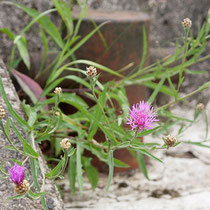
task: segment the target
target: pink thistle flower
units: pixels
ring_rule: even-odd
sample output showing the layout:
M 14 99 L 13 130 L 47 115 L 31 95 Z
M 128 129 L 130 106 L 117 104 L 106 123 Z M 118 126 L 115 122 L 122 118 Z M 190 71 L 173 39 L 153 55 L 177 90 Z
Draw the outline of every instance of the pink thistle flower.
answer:
M 23 167 L 19 166 L 16 162 L 14 166 L 10 168 L 10 176 L 13 182 L 17 185 L 21 185 L 25 177 L 25 173 L 24 172 L 25 168 L 26 167 L 22 166 Z
M 140 101 L 140 103 L 138 103 L 132 106 L 132 109 L 129 108 L 130 114 L 129 112 L 129 117 L 127 117 L 127 121 L 129 121 L 125 124 L 129 124 L 131 126 L 132 130 L 134 130 L 138 129 L 139 131 L 139 133 L 144 130 L 147 130 L 152 129 L 151 124 L 156 121 L 158 121 L 158 119 L 156 119 L 157 115 L 157 112 L 153 110 L 153 108 L 148 102 Z

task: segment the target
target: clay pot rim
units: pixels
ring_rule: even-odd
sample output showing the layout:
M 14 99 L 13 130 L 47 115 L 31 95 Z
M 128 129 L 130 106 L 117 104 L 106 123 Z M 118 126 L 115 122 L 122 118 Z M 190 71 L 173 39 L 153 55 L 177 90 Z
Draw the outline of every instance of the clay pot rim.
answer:
M 151 21 L 151 17 L 146 13 L 138 11 L 123 10 L 123 11 L 118 10 L 114 11 L 110 10 L 98 10 L 88 9 L 84 18 L 83 19 L 83 20 L 92 22 L 93 19 L 96 22 L 101 22 L 110 21 L 120 23 L 118 22 L 125 23 L 144 22 Z M 80 8 L 77 6 L 76 5 L 73 9 L 72 14 L 73 17 L 77 19 L 80 17 Z

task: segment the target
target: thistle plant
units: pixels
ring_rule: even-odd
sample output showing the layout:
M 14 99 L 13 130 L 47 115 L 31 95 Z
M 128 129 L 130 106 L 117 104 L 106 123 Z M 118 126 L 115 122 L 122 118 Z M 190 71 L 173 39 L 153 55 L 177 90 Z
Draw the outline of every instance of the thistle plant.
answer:
M 152 129 L 151 124 L 154 122 L 158 121 L 157 116 L 157 112 L 153 111 L 153 109 L 149 103 L 148 102 L 140 101 L 140 103 L 136 103 L 138 104 L 132 106 L 132 109 L 129 109 L 130 113 L 129 112 L 129 116 L 127 119 L 128 122 L 126 123 L 129 124 L 131 126 L 132 130 L 139 130 L 139 133 L 141 133 L 141 131 L 146 130 Z
M 136 158 L 145 177 L 149 179 L 144 160 L 145 155 L 157 161 L 162 162 L 150 152 L 156 149 L 168 149 L 182 143 L 193 143 L 180 141 L 180 134 L 192 125 L 201 115 L 206 113 L 203 105 L 198 105 L 192 120 L 173 115 L 168 109 L 173 105 L 210 87 L 210 82 L 204 84 L 192 92 L 180 96 L 180 91 L 184 78 L 184 73 L 192 73 L 189 67 L 209 58 L 209 55 L 201 57 L 209 36 L 210 26 L 207 20 L 200 29 L 196 38 L 191 35 L 191 21 L 186 18 L 183 22 L 185 34 L 181 43 L 177 42 L 175 54 L 167 58 L 145 67 L 144 63 L 146 59 L 147 46 L 146 33 L 143 28 L 144 53 L 140 64 L 135 69 L 131 69 L 132 74 L 126 76 L 109 68 L 92 61 L 75 59 L 74 52 L 78 49 L 95 33 L 106 23 L 98 26 L 85 37 L 80 37 L 78 33 L 80 24 L 87 9 L 86 4 L 78 4 L 81 8 L 81 18 L 74 25 L 70 6 L 63 1 L 53 0 L 55 9 L 46 11 L 45 13 L 31 12 L 22 5 L 14 2 L 8 2 L 27 12 L 33 19 L 17 37 L 8 29 L 0 29 L 0 31 L 7 34 L 22 45 L 15 45 L 11 56 L 10 69 L 14 68 L 18 61 L 15 60 L 14 52 L 17 46 L 24 46 L 25 57 L 22 56 L 23 49 L 19 49 L 20 56 L 29 69 L 28 51 L 24 35 L 36 21 L 40 26 L 41 40 L 44 44 L 43 60 L 38 74 L 41 75 L 50 70 L 50 73 L 44 88 L 33 94 L 30 81 L 36 82 L 12 70 L 13 74 L 25 85 L 24 90 L 31 100 L 30 105 L 23 101 L 22 105 L 27 117 L 27 121 L 19 116 L 12 107 L 8 99 L 1 78 L 0 82 L 0 91 L 11 118 L 6 118 L 4 109 L 0 105 L 0 125 L 11 148 L 24 157 L 26 161 L 30 161 L 30 179 L 25 179 L 23 162 L 16 159 L 17 164 L 10 169 L 11 177 L 16 186 L 16 192 L 21 194 L 10 199 L 28 197 L 32 199 L 41 199 L 44 208 L 47 209 L 45 197 L 47 193 L 45 187 L 46 179 L 58 180 L 63 179 L 67 168 L 72 195 L 76 190 L 76 180 L 78 184 L 78 189 L 82 194 L 83 188 L 83 173 L 87 176 L 93 190 L 96 188 L 98 180 L 98 171 L 92 164 L 92 158 L 84 155 L 85 149 L 109 166 L 109 172 L 107 186 L 107 191 L 111 183 L 115 167 L 128 167 L 130 166 L 115 157 L 114 152 L 121 149 L 128 149 Z M 152 88 L 153 92 L 147 100 L 134 104 L 129 104 L 126 92 L 126 87 L 133 84 L 137 84 Z M 42 169 L 40 156 L 37 151 L 37 144 L 47 141 L 55 153 L 45 159 L 57 161 L 48 173 Z M 57 11 L 66 28 L 67 36 L 62 40 L 60 28 L 56 27 L 46 14 Z M 46 57 L 48 49 L 47 37 L 51 39 L 58 48 L 58 54 L 51 64 L 46 65 Z M 173 98 L 170 102 L 153 110 L 154 102 L 159 92 Z M 117 82 L 111 81 L 104 83 L 100 83 L 100 76 L 99 72 L 105 72 L 120 78 Z M 22 144 L 21 149 L 15 145 L 9 135 L 9 124 Z M 163 144 L 155 142 L 147 143 L 146 139 L 147 135 L 163 137 Z M 181 122 L 181 127 L 177 135 L 171 136 L 169 128 Z M 62 109 L 61 102 L 77 110 L 73 113 L 65 113 Z M 69 81 L 70 85 L 81 87 L 78 89 L 71 89 L 63 88 L 61 83 L 65 80 Z M 16 126 L 14 120 L 24 129 L 25 138 L 23 137 Z M 171 77 L 177 74 L 179 78 L 177 86 L 172 82 Z M 97 132 L 102 132 L 104 136 L 103 141 L 97 141 Z M 5 179 L 10 177 L 3 169 L 3 163 L 1 167 Z M 92 105 L 88 104 L 83 98 L 91 99 Z M 50 23 L 56 33 L 52 33 L 50 26 L 45 23 Z M 175 66 L 169 65 L 177 61 L 182 61 Z M 144 142 L 139 141 L 139 137 L 146 137 Z M 68 75 L 62 76 L 63 71 L 68 71 Z M 206 140 L 208 140 L 208 129 L 206 129 Z M 203 147 L 204 142 L 196 144 Z M 86 70 L 80 64 L 87 66 Z M 168 80 L 169 86 L 164 84 Z M 34 185 L 29 187 L 33 180 Z M 68 18 L 63 14 L 69 14 Z M 128 129 L 125 124 L 130 125 Z M 41 179 L 41 184 L 37 181 Z

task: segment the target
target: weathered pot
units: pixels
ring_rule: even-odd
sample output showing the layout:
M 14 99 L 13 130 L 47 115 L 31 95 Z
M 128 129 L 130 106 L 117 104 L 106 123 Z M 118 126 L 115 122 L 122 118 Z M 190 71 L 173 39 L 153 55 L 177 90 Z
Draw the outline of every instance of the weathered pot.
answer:
M 121 69 L 127 65 L 133 63 L 133 68 L 138 68 L 142 57 L 143 49 L 143 27 L 145 27 L 147 38 L 147 44 L 149 47 L 149 34 L 150 18 L 147 14 L 139 12 L 123 11 L 99 11 L 89 10 L 80 27 L 79 33 L 83 38 L 95 28 L 94 24 L 98 25 L 106 21 L 110 21 L 100 29 L 100 33 L 96 33 L 81 47 L 75 53 L 77 59 L 84 59 L 94 61 L 117 71 L 117 70 Z M 125 87 L 130 105 L 137 103 L 141 100 L 146 100 L 148 97 L 148 92 L 147 88 L 139 85 L 132 85 Z M 137 168 L 138 164 L 129 151 L 125 149 L 121 149 L 114 152 L 114 156 L 118 159 L 130 165 L 130 168 L 115 168 L 115 173 Z M 102 83 L 112 80 L 118 81 L 120 78 L 101 71 L 99 79 Z M 94 158 L 92 162 L 100 171 L 107 171 L 107 166 L 99 161 L 100 160 Z M 102 132 L 97 132 L 94 138 L 99 141 L 106 140 Z M 77 19 L 79 16 L 79 11 L 73 11 L 73 16 Z M 130 75 L 130 69 L 123 72 L 124 76 Z M 87 68 L 84 64 L 82 68 Z M 144 64 L 147 65 L 148 61 Z

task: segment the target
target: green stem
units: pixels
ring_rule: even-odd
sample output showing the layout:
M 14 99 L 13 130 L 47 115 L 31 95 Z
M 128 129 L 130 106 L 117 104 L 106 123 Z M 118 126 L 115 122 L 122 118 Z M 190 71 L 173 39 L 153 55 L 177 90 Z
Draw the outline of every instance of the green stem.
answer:
M 136 138 L 138 134 L 138 130 L 135 130 L 133 137 L 130 141 L 130 143 L 131 145 Z
M 210 82 L 208 82 L 206 83 L 194 91 L 188 94 L 183 97 L 180 97 L 173 101 L 169 103 L 158 108 L 158 110 L 163 109 L 165 109 L 174 104 L 177 103 L 177 102 L 185 99 L 192 96 L 193 95 L 198 93 L 210 87 Z
M 181 68 L 179 72 L 179 80 L 177 89 L 177 93 L 176 98 L 178 97 L 178 93 L 182 83 L 183 82 L 182 77 L 184 70 L 184 64 L 187 56 L 189 43 L 188 38 L 189 33 L 189 29 L 187 29 L 185 30 L 184 45 L 184 53 L 182 61 Z
M 40 156 L 38 157 L 38 161 L 40 169 L 42 176 L 43 181 L 42 179 L 42 185 L 41 190 L 43 193 L 45 186 L 45 170 L 42 165 L 41 162 L 42 161 Z M 30 137 L 31 145 L 35 152 L 38 152 L 36 148 L 34 136 L 33 132 L 31 132 Z

